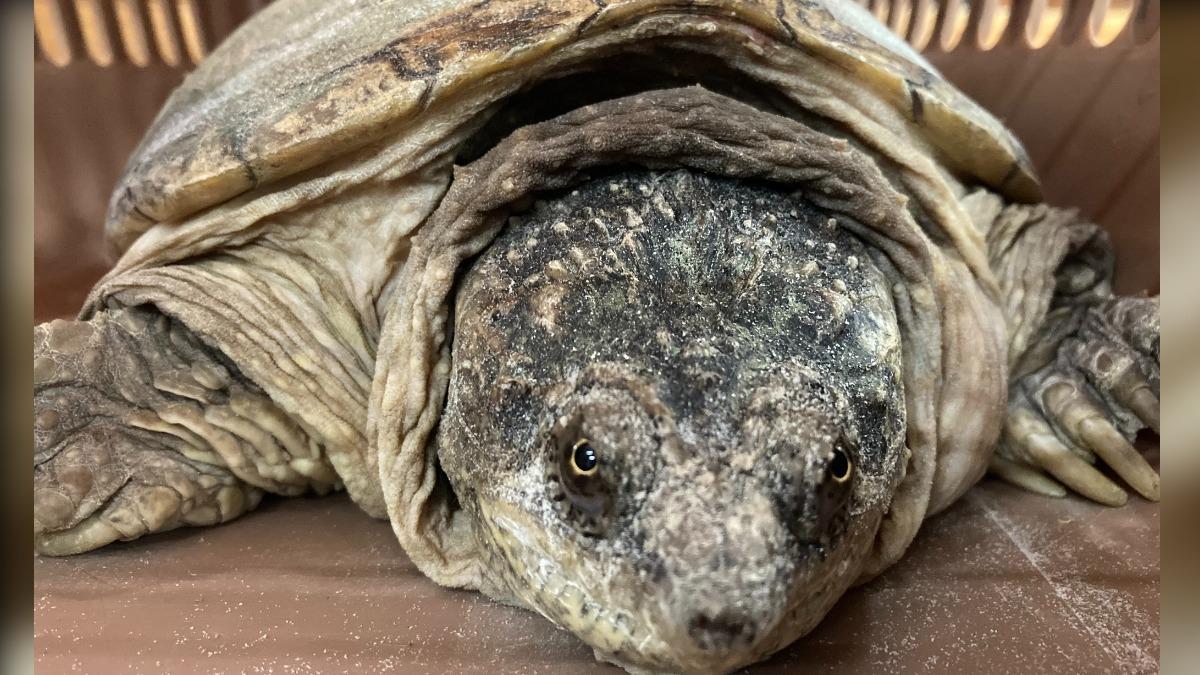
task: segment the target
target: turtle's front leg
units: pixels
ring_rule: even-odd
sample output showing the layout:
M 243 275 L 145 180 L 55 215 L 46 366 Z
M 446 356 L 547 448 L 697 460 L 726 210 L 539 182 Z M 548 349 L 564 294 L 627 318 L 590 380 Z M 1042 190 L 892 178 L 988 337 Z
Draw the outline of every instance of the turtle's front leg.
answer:
M 1007 204 L 991 193 L 979 189 L 964 197 L 963 204 L 985 239 L 1009 333 L 1009 409 L 1001 442 L 990 463 L 993 473 L 1035 492 L 1063 496 L 1067 487 L 1096 501 L 1117 506 L 1127 501 L 1125 491 L 1094 467 L 1098 458 L 1111 467 L 1130 487 L 1149 499 L 1159 499 L 1159 477 L 1130 443 L 1141 428 L 1159 429 L 1159 300 L 1145 297 L 1116 297 L 1111 293 L 1114 257 L 1107 237 L 1099 227 L 1083 219 L 1077 211 L 1040 204 Z
M 1050 315 L 1042 332 L 1044 343 L 1050 347 L 1049 361 L 1016 375 L 1010 386 L 1010 413 L 1002 443 L 992 466 L 993 471 L 1026 487 L 1051 494 L 1060 493 L 1063 488 L 1032 470 L 1038 466 L 1072 489 L 1103 504 L 1118 505 L 1125 503 L 1126 493 L 1093 466 L 1098 457 L 1137 492 L 1151 501 L 1159 498 L 1159 475 L 1130 443 L 1143 427 L 1159 431 L 1159 299 L 1138 297 L 1111 297 L 1083 307 L 1064 307 Z
M 265 491 L 295 495 L 310 486 L 326 491 L 337 482 L 318 445 L 218 352 L 204 345 L 184 325 L 147 306 L 102 311 L 89 321 L 55 321 L 35 327 L 35 379 L 34 534 L 37 551 L 51 555 L 71 554 L 185 525 L 210 525 L 228 521 L 255 507 Z

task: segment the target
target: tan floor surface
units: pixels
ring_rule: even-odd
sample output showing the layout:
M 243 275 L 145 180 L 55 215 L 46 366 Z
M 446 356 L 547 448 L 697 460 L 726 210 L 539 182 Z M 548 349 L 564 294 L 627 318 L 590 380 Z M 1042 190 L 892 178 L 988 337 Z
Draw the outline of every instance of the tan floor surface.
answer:
M 476 594 L 439 588 L 421 576 L 402 554 L 387 524 L 367 518 L 344 496 L 274 501 L 232 524 L 203 530 L 183 530 L 69 559 L 38 559 L 35 563 L 35 642 L 37 672 L 202 672 L 353 673 L 389 670 L 407 673 L 528 673 L 620 671 L 595 663 L 584 644 L 530 612 L 495 604 Z M 874 582 L 850 592 L 816 631 L 751 672 L 1070 672 L 1156 672 L 1158 655 L 1159 508 L 1135 497 L 1126 508 L 1108 509 L 1073 498 L 1056 500 L 1031 495 L 989 480 L 928 524 L 904 560 Z

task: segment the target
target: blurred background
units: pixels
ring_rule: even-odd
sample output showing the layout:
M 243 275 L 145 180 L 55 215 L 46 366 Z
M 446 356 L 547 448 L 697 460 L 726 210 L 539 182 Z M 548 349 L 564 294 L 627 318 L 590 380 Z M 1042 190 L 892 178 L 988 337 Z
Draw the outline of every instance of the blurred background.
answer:
M 1162 75 L 1164 96 L 1162 104 L 1161 233 L 1167 244 L 1162 250 L 1163 277 L 1167 280 L 1162 296 L 1163 362 L 1162 394 L 1164 427 L 1162 440 L 1163 510 L 1161 523 L 1163 672 L 1194 672 L 1200 656 L 1200 584 L 1195 577 L 1200 555 L 1200 539 L 1197 535 L 1197 516 L 1200 512 L 1200 396 L 1200 266 L 1196 255 L 1200 255 L 1200 120 L 1200 86 L 1196 68 L 1200 61 L 1200 2 L 1186 1 L 1163 3 L 1163 25 L 1168 28 L 1162 49 Z
M 1077 207 L 1111 234 L 1118 252 L 1118 291 L 1160 291 L 1160 232 L 1169 241 L 1161 256 L 1171 288 L 1163 295 L 1164 355 L 1164 426 L 1163 613 L 1163 671 L 1190 672 L 1200 653 L 1195 634 L 1200 593 L 1194 580 L 1195 515 L 1200 504 L 1200 458 L 1193 439 L 1200 438 L 1200 348 L 1200 311 L 1189 291 L 1200 283 L 1196 261 L 1200 236 L 1193 224 L 1200 209 L 1200 77 L 1200 3 L 1147 0 L 865 0 L 861 3 L 925 54 L 951 81 L 1006 123 L 1025 144 L 1041 177 L 1049 202 Z M 36 0 L 3 5 L 4 96 L 5 234 L 10 254 L 5 289 L 14 329 L 6 333 L 9 397 L 5 412 L 11 447 L 4 514 L 7 531 L 28 531 L 29 486 L 25 448 L 31 447 L 27 315 L 37 322 L 75 313 L 92 283 L 109 267 L 102 244 L 102 224 L 109 193 L 127 159 L 168 94 L 223 37 L 268 2 L 261 0 Z M 28 672 L 30 575 L 9 574 L 3 672 Z M 28 572 L 28 548 L 5 546 L 13 569 Z

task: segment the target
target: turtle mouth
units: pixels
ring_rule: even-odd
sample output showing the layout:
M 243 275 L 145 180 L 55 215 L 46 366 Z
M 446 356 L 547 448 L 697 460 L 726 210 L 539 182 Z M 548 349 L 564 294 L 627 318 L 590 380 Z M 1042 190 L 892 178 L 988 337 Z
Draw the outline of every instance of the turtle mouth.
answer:
M 609 583 L 584 583 L 583 579 L 600 579 L 600 573 L 586 557 L 569 555 L 571 549 L 554 540 L 544 527 L 521 509 L 498 501 L 480 500 L 477 533 L 482 548 L 504 562 L 492 569 L 503 577 L 495 580 L 495 587 L 483 589 L 493 596 L 507 596 L 570 631 L 601 652 L 619 659 L 663 650 L 665 643 L 654 626 L 637 608 L 627 609 L 629 603 L 615 602 L 611 596 L 614 590 L 629 584 Z
M 731 602 L 719 605 L 673 601 L 672 585 L 664 579 L 654 584 L 641 583 L 632 567 L 599 565 L 587 556 L 574 555 L 570 546 L 558 540 L 522 509 L 501 502 L 481 500 L 478 536 L 483 549 L 503 560 L 501 586 L 486 590 L 494 596 L 514 600 L 568 630 L 595 649 L 597 657 L 620 666 L 677 672 L 724 672 L 754 662 L 777 650 L 776 639 L 779 615 L 770 620 L 739 611 Z

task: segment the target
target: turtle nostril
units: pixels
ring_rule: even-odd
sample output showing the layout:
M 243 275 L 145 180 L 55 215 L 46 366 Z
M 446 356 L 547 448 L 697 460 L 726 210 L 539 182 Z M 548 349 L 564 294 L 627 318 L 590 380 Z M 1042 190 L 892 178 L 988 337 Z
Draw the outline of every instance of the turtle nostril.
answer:
M 755 629 L 754 623 L 745 616 L 729 611 L 722 611 L 714 614 L 698 612 L 688 621 L 688 635 L 699 648 L 706 651 L 720 651 L 747 645 L 753 640 Z

